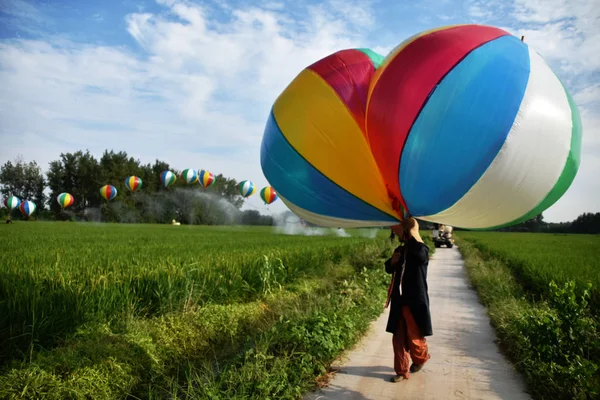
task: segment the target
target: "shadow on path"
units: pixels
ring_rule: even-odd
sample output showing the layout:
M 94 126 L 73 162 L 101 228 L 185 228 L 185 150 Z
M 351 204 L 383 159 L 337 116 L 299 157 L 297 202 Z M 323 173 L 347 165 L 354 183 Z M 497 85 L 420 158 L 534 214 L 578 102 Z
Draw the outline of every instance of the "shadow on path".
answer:
M 338 371 L 336 375 L 344 374 L 364 377 L 377 378 L 381 379 L 387 382 L 395 373 L 393 368 L 389 366 L 383 366 L 344 366 Z

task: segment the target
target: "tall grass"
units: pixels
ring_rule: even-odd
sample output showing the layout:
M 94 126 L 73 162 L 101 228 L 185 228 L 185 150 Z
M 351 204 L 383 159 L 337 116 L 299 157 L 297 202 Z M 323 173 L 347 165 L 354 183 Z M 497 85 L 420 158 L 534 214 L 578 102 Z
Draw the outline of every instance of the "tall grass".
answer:
M 32 351 L 57 345 L 84 323 L 94 321 L 118 324 L 135 317 L 151 317 L 211 304 L 228 304 L 251 301 L 279 286 L 286 285 L 306 277 L 319 276 L 325 273 L 327 264 L 341 260 L 344 256 L 355 254 L 357 258 L 370 246 L 383 242 L 357 237 L 343 238 L 334 236 L 320 237 L 273 235 L 268 228 L 233 228 L 180 226 L 52 223 L 17 223 L 4 228 L 3 239 L 0 243 L 0 361 L 4 363 L 12 358 L 28 357 Z
M 461 233 L 457 238 L 471 281 L 477 290 L 480 298 L 487 308 L 503 349 L 524 376 L 534 399 L 591 399 L 600 397 L 600 323 L 597 310 L 590 301 L 592 295 L 587 284 L 598 281 L 598 275 L 587 275 L 581 271 L 592 270 L 599 260 L 589 257 L 597 252 L 597 238 L 576 235 L 557 238 L 551 235 L 537 234 Z M 562 261 L 563 271 L 558 268 Z
M 269 229 L 113 225 L 20 223 L 4 229 L 10 233 L 0 255 L 0 323 L 5 366 L 0 367 L 0 398 L 56 399 L 173 398 L 293 398 L 309 388 L 340 351 L 356 341 L 383 307 L 389 276 L 383 272 L 382 257 L 388 257 L 392 248 L 383 231 L 378 239 L 356 237 L 313 237 L 273 235 Z
M 567 235 L 519 233 L 459 232 L 459 237 L 470 242 L 485 256 L 494 258 L 509 266 L 520 282 L 529 293 L 536 294 L 541 298 L 553 295 L 547 283 L 553 280 L 560 284 L 572 280 L 576 283 L 576 292 L 581 296 L 591 283 L 590 296 L 591 308 L 600 317 L 600 235 Z

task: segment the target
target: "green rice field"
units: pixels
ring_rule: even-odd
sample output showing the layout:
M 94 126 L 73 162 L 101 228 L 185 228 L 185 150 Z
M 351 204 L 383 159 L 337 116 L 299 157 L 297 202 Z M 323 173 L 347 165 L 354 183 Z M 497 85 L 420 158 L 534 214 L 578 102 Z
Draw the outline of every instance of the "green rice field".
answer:
M 222 399 L 297 398 L 310 389 L 340 352 L 360 339 L 370 322 L 381 313 L 389 280 L 381 265 L 392 249 L 387 230 L 332 230 L 308 229 L 289 236 L 273 227 L 228 227 L 36 222 L 18 222 L 0 228 L 0 399 Z M 532 297 L 547 298 L 551 279 L 559 283 L 575 280 L 580 291 L 591 282 L 593 310 L 598 310 L 600 278 L 600 236 L 470 232 L 456 232 L 460 240 L 478 249 L 484 257 L 506 266 Z M 493 263 L 485 279 L 506 277 L 510 272 L 493 275 Z M 429 231 L 421 233 L 433 252 Z M 516 319 L 506 326 L 519 327 Z M 498 304 L 509 304 L 500 298 Z
M 478 232 L 458 232 L 457 236 L 474 244 L 483 254 L 498 259 L 508 265 L 515 273 L 520 281 L 529 291 L 545 296 L 549 287 L 549 282 L 553 280 L 559 285 L 569 280 L 574 280 L 580 292 L 584 290 L 588 284 L 592 284 L 591 293 L 592 308 L 600 314 L 600 235 L 576 235 L 554 234 Z
M 282 235 L 273 227 L 223 227 L 81 223 L 17 222 L 0 228 L 0 398 L 236 398 L 232 391 L 242 398 L 292 398 L 310 387 L 311 380 L 346 346 L 357 340 L 368 324 L 381 311 L 388 279 L 380 266 L 382 257 L 389 256 L 391 249 L 386 230 L 304 230 L 304 235 Z M 262 365 L 247 356 L 263 352 L 269 363 Z M 238 381 L 244 374 L 252 375 L 253 379 Z M 351 329 L 334 330 L 338 323 Z M 271 362 L 282 364 L 274 373 Z M 282 379 L 287 370 L 298 372 Z M 265 384 L 254 388 L 255 379 Z M 315 328 L 318 337 L 310 339 Z M 210 379 L 205 376 L 218 370 Z
M 471 283 L 477 291 L 481 302 L 485 304 L 499 340 L 500 347 L 523 376 L 533 399 L 582 400 L 600 398 L 600 236 L 515 233 L 457 232 L 458 249 L 463 255 Z
M 47 347 L 86 321 L 95 320 L 109 321 L 116 318 L 149 317 L 209 304 L 227 304 L 251 301 L 279 285 L 285 285 L 306 277 L 322 275 L 327 263 L 340 261 L 344 254 L 358 251 L 373 240 L 357 237 L 273 235 L 272 228 L 247 228 L 110 224 L 34 223 L 21 223 L 5 228 L 0 255 L 1 274 L 0 287 L 0 340 L 3 344 L 0 354 L 4 359 L 12 348 L 24 349 L 25 343 Z

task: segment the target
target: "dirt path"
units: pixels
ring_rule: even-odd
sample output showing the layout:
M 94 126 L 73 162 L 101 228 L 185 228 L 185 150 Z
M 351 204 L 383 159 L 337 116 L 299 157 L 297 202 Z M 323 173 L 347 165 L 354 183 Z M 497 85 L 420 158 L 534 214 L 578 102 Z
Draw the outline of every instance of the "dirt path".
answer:
M 427 338 L 432 358 L 420 372 L 411 375 L 409 380 L 396 383 L 389 382 L 389 378 L 394 374 L 393 367 L 391 335 L 385 331 L 389 308 L 372 324 L 369 332 L 358 346 L 347 354 L 338 364 L 341 368 L 327 388 L 306 395 L 305 400 L 332 399 L 506 399 L 514 400 L 529 399 L 524 390 L 524 385 L 512 366 L 499 352 L 495 342 L 495 336 L 484 307 L 478 301 L 475 291 L 469 287 L 461 256 L 457 249 L 439 248 L 430 262 L 428 273 L 429 292 L 434 335 Z

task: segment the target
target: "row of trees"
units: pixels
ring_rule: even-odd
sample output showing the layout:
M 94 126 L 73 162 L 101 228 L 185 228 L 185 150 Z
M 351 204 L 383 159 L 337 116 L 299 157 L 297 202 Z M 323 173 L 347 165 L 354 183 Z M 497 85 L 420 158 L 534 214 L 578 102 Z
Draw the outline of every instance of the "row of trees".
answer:
M 165 223 L 173 219 L 190 224 L 228 224 L 239 223 L 253 225 L 273 225 L 273 219 L 255 210 L 240 211 L 244 201 L 238 190 L 238 181 L 217 174 L 215 183 L 207 189 L 201 189 L 198 184 L 188 186 L 179 180 L 168 189 L 163 188 L 160 179 L 160 173 L 168 169 L 179 175 L 180 171 L 171 168 L 169 164 L 158 159 L 152 164 L 144 164 L 123 152 L 115 152 L 106 150 L 98 161 L 89 151 L 61 154 L 59 159 L 50 163 L 48 172 L 45 177 L 41 168 L 35 161 L 26 162 L 21 158 L 6 162 L 0 169 L 0 192 L 4 198 L 14 195 L 20 198 L 33 201 L 37 205 L 36 218 L 55 219 L 78 219 L 123 222 L 150 222 Z M 584 213 L 572 222 L 556 223 L 545 222 L 542 214 L 520 224 L 501 229 L 507 231 L 600 234 L 600 213 Z M 70 192 L 77 201 L 66 211 L 62 210 L 55 199 L 61 192 Z M 140 177 L 143 183 L 140 192 L 132 193 L 125 188 L 124 179 L 132 175 Z M 99 188 L 107 183 L 118 189 L 118 197 L 107 203 L 100 195 Z M 5 214 L 9 211 L 4 208 L 0 211 Z
M 7 161 L 0 169 L 0 183 L 2 187 L 0 191 L 4 198 L 13 195 L 22 199 L 26 199 L 34 202 L 39 207 L 47 202 L 47 197 L 44 192 L 46 188 L 46 181 L 41 169 L 34 160 L 26 164 L 20 156 L 13 162 Z
M 548 222 L 544 221 L 543 213 L 529 220 L 519 224 L 500 229 L 500 231 L 515 232 L 535 232 L 560 233 L 600 234 L 600 212 L 596 213 L 584 213 L 580 215 L 573 221 L 556 223 Z
M 238 190 L 238 181 L 219 174 L 215 176 L 215 183 L 205 190 L 198 184 L 186 185 L 180 180 L 165 190 L 160 181 L 160 173 L 168 169 L 179 175 L 180 171 L 174 169 L 167 163 L 158 159 L 152 164 L 144 164 L 123 152 L 116 152 L 106 150 L 98 161 L 88 150 L 61 154 L 59 160 L 51 161 L 46 176 L 36 161 L 26 162 L 21 158 L 6 162 L 0 169 L 0 192 L 4 198 L 13 195 L 23 200 L 33 201 L 37 206 L 35 218 L 66 220 L 71 219 L 100 220 L 111 222 L 168 222 L 174 219 L 189 224 L 224 224 L 239 223 L 257 225 L 272 225 L 272 218 L 254 210 L 240 211 L 244 201 Z M 125 188 L 124 179 L 132 174 L 142 179 L 142 188 L 134 193 Z M 55 197 L 64 192 L 74 195 L 75 203 L 66 210 L 62 210 Z M 101 197 L 99 189 L 106 184 L 114 185 L 118 193 L 116 198 L 108 202 Z M 3 209 L 5 215 L 9 210 Z

